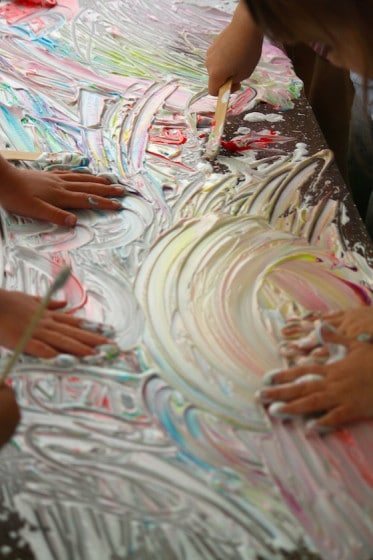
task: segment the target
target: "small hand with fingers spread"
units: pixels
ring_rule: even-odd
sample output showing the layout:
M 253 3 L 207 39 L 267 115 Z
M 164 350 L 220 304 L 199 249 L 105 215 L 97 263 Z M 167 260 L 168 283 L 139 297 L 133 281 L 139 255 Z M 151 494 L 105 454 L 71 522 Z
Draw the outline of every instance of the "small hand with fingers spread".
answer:
M 342 359 L 322 364 L 316 363 L 312 365 L 290 368 L 286 370 L 275 372 L 270 379 L 271 386 L 263 389 L 259 392 L 259 399 L 266 404 L 272 403 L 269 408 L 269 413 L 280 418 L 289 419 L 296 415 L 317 415 L 317 419 L 313 420 L 312 425 L 314 429 L 319 430 L 336 427 L 366 419 L 373 418 L 373 344 L 350 337 L 345 336 L 334 329 L 324 328 L 322 332 L 322 336 L 325 343 L 345 346 L 347 352 Z M 348 329 L 342 316 L 338 315 L 337 323 L 344 324 L 344 329 L 354 333 L 359 331 L 354 328 Z
M 122 208 L 121 203 L 116 200 L 111 200 L 110 197 L 122 197 L 124 193 L 124 188 L 118 185 L 111 185 L 106 179 L 89 174 L 62 171 L 52 172 L 19 169 L 0 158 L 0 204 L 7 211 L 23 216 L 36 219 L 49 221 L 59 225 L 71 227 L 75 225 L 77 220 L 76 216 L 66 210 L 71 209 L 117 210 Z
M 34 356 L 47 359 L 56 357 L 60 353 L 66 353 L 80 357 L 96 355 L 98 347 L 112 342 L 105 336 L 99 332 L 99 324 L 96 332 L 86 327 L 87 322 L 79 318 L 74 317 L 58 310 L 66 306 L 66 301 L 51 301 L 48 307 L 25 348 L 25 352 Z M 26 327 L 30 322 L 37 309 L 40 302 L 40 298 L 13 291 L 7 291 L 0 289 L 0 345 L 14 350 Z

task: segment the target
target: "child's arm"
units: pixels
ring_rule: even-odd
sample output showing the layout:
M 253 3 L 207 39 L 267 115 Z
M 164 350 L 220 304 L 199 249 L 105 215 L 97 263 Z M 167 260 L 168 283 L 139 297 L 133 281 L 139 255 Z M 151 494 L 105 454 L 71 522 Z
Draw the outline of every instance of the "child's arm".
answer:
M 60 173 L 18 169 L 0 156 L 0 205 L 8 211 L 31 218 L 49 221 L 59 225 L 74 226 L 77 220 L 75 215 L 65 209 L 94 209 L 117 210 L 121 208 L 121 203 L 117 201 L 108 199 L 108 197 L 116 197 L 125 195 L 122 187 L 109 185 L 106 179 L 87 174 L 68 172 Z
M 241 81 L 250 76 L 258 63 L 261 53 L 263 37 L 261 32 L 258 28 L 253 20 L 244 0 L 240 0 L 232 19 L 231 23 L 221 32 L 207 51 L 206 64 L 209 76 L 208 90 L 211 95 L 217 95 L 220 86 L 224 84 L 228 78 L 233 77 L 233 91 L 239 89 Z
M 20 419 L 20 413 L 13 390 L 5 384 L 1 384 L 0 387 L 0 447 L 4 445 L 12 436 Z

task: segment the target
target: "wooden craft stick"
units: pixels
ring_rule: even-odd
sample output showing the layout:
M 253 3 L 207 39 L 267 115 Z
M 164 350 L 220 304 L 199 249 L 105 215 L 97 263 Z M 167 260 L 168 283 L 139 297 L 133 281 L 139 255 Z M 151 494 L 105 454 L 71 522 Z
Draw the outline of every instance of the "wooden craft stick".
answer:
M 216 157 L 219 151 L 221 143 L 221 139 L 223 134 L 226 116 L 232 84 L 232 78 L 230 78 L 220 87 L 218 97 L 215 115 L 215 123 L 212 131 L 206 145 L 206 158 L 212 161 Z
M 3 149 L 1 150 L 0 151 L 0 155 L 6 159 L 6 160 L 23 161 L 33 161 L 37 160 L 40 156 L 41 152 L 22 151 Z

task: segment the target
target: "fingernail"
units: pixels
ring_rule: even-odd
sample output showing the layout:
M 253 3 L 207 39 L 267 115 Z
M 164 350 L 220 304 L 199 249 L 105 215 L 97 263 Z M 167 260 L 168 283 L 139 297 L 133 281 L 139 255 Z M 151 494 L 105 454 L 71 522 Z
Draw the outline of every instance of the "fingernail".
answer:
M 65 222 L 64 222 L 67 227 L 72 227 L 76 224 L 77 220 L 77 217 L 74 215 L 70 214 L 65 218 Z
M 77 358 L 75 356 L 68 354 L 59 354 L 57 357 L 52 360 L 54 366 L 55 365 L 58 367 L 67 368 L 71 368 L 76 366 L 78 362 Z
M 287 405 L 286 404 L 285 402 L 276 401 L 278 402 L 273 402 L 268 409 L 268 412 L 270 416 L 283 420 L 291 420 L 297 417 L 297 415 L 282 412 L 283 408 Z
M 302 318 L 305 319 L 309 319 L 313 317 L 315 312 L 314 311 L 310 311 L 306 313 L 305 313 Z
M 297 324 L 297 326 L 293 325 L 295 326 L 289 325 L 291 326 L 286 326 L 281 329 L 281 334 L 286 338 L 292 340 L 297 338 L 302 334 L 304 334 L 304 329 L 300 328 Z
M 118 346 L 109 344 L 98 345 L 95 349 L 99 352 L 98 353 L 91 355 L 86 356 L 82 358 L 82 361 L 90 365 L 101 365 L 108 361 L 116 358 L 121 352 Z
M 371 343 L 373 338 L 371 334 L 366 332 L 363 332 L 356 336 L 356 340 L 362 342 L 366 342 Z
M 94 207 L 99 205 L 99 203 L 95 198 L 94 200 L 93 196 L 88 196 L 88 201 L 90 205 Z
M 117 345 L 113 344 L 105 344 L 97 346 L 96 345 L 96 350 L 98 351 L 100 355 L 104 357 L 104 359 L 110 360 L 115 358 L 119 355 L 121 351 L 119 347 Z
M 114 186 L 116 187 L 113 187 L 116 193 L 121 194 L 122 194 L 126 191 L 125 190 L 124 188 L 119 186 Z
M 327 426 L 323 426 L 319 424 L 317 420 L 313 419 L 305 423 L 305 431 L 307 435 L 312 435 L 317 434 L 322 435 L 326 435 L 334 431 L 333 428 Z
M 294 360 L 294 366 L 303 366 L 301 367 L 307 366 L 312 367 L 315 363 L 317 361 L 314 357 L 310 356 L 301 356 Z
M 292 343 L 282 343 L 279 348 L 279 352 L 281 356 L 289 360 L 293 359 L 299 355 L 300 353 L 300 349 L 296 346 L 294 342 L 290 342 Z
M 329 357 L 329 353 L 327 348 L 324 346 L 322 347 L 318 347 L 311 351 L 311 356 L 315 358 L 325 358 L 325 359 Z
M 114 328 L 115 327 L 110 326 L 102 325 L 102 329 L 101 332 L 104 337 L 108 338 L 112 338 L 115 336 L 116 332 Z
M 260 403 L 263 404 L 268 404 L 273 402 L 273 399 L 268 397 L 266 394 L 266 390 L 265 389 L 261 389 L 261 390 L 256 391 L 254 395 L 255 401 Z
M 263 376 L 262 381 L 263 385 L 268 386 L 269 386 L 275 383 L 274 377 L 281 371 L 283 371 L 280 369 L 272 369 L 274 370 L 270 370 Z
M 107 338 L 112 338 L 115 334 L 115 330 L 112 326 L 94 322 L 95 321 L 83 320 L 85 321 L 81 321 L 79 325 L 82 329 L 87 330 L 91 332 L 101 334 Z
M 322 375 L 311 373 L 309 373 L 295 380 L 295 383 L 299 384 L 300 383 L 304 383 L 318 381 L 324 381 L 325 379 Z
M 313 332 L 307 336 L 300 338 L 295 342 L 294 341 L 294 345 L 303 350 L 311 350 L 318 346 L 319 343 L 317 335 Z

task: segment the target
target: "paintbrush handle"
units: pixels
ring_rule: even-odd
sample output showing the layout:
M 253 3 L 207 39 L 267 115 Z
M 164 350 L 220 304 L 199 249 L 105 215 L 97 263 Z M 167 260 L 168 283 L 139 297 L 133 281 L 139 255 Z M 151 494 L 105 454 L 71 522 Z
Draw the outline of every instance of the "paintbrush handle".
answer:
M 209 160 L 213 160 L 218 154 L 224 129 L 225 121 L 229 100 L 232 84 L 232 78 L 230 78 L 220 87 L 218 97 L 215 115 L 215 122 L 211 133 L 206 145 L 206 158 Z
M 219 91 L 217 104 L 215 116 L 215 123 L 213 133 L 216 137 L 221 137 L 223 133 L 226 116 L 231 91 L 232 83 L 232 78 L 230 78 L 220 87 Z

